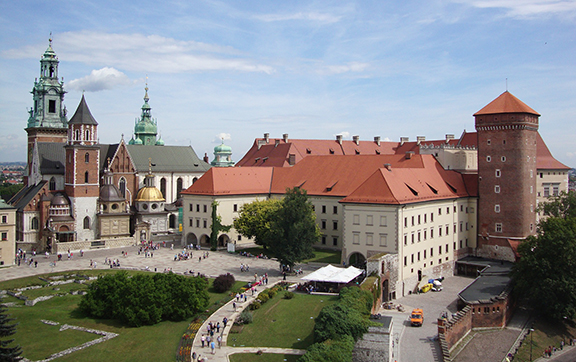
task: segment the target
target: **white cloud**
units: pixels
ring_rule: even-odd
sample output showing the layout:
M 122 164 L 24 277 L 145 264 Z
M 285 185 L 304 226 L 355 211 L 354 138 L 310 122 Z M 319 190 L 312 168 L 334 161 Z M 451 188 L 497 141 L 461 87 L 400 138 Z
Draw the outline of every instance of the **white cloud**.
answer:
M 221 133 L 217 134 L 215 139 L 211 142 L 214 143 L 220 144 L 224 141 L 231 140 L 231 135 L 228 133 Z
M 504 9 L 507 11 L 506 15 L 512 17 L 531 17 L 543 14 L 554 14 L 567 15 L 576 13 L 576 0 L 456 0 L 456 2 L 463 3 L 479 8 L 499 8 Z
M 266 14 L 253 16 L 257 19 L 266 22 L 272 22 L 294 20 L 302 20 L 318 22 L 325 23 L 334 23 L 339 21 L 343 17 L 324 13 L 308 12 L 297 12 L 299 13 L 285 14 Z
M 242 52 L 234 48 L 191 41 L 185 41 L 154 35 L 147 36 L 140 34 L 115 34 L 86 31 L 70 32 L 55 35 L 53 47 L 59 57 L 67 60 L 140 72 L 178 73 L 192 71 L 211 71 L 222 70 L 248 72 L 262 72 L 270 74 L 274 72 L 274 68 L 268 65 L 258 64 L 252 60 L 241 56 Z M 3 57 L 17 59 L 38 57 L 38 46 L 26 46 L 21 48 L 7 50 L 1 53 Z
M 105 67 L 98 70 L 92 70 L 91 74 L 82 78 L 72 80 L 67 84 L 67 88 L 80 91 L 95 92 L 115 88 L 121 86 L 128 85 L 136 83 L 136 81 L 132 81 L 123 73 L 113 68 Z
M 337 136 L 338 135 L 342 135 L 343 139 L 347 139 L 350 138 L 350 132 L 346 131 L 341 131 L 343 132 L 340 132 L 336 135 L 334 135 L 334 137 Z
M 363 72 L 369 65 L 368 63 L 354 62 L 350 62 L 345 65 L 336 65 L 328 66 L 324 69 L 320 69 L 319 73 L 325 73 L 327 72 L 333 74 L 338 74 L 350 72 Z

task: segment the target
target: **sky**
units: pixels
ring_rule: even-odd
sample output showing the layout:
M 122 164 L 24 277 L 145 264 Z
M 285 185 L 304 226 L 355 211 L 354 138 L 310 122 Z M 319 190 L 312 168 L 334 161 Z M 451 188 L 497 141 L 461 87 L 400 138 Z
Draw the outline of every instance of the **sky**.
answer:
M 212 161 L 214 147 L 223 142 L 232 147 L 234 161 L 240 160 L 257 137 L 281 138 L 284 133 L 295 139 L 333 139 L 340 133 L 347 140 L 358 134 L 363 141 L 379 136 L 384 140 L 400 141 L 400 137 L 442 139 L 447 135 L 475 131 L 473 114 L 507 90 L 541 114 L 539 131 L 556 159 L 573 168 L 576 164 L 576 0 L 310 1 L 180 1 L 0 0 L 0 161 L 26 161 L 26 124 L 34 79 L 40 76 L 40 59 L 52 38 L 52 47 L 60 59 L 59 76 L 63 77 L 66 91 L 65 103 L 70 118 L 84 95 L 98 126 L 100 143 L 115 143 L 132 138 L 135 120 L 140 117 L 146 83 L 153 117 L 157 120 L 160 135 L 167 145 L 191 145 L 201 158 L 206 152 Z

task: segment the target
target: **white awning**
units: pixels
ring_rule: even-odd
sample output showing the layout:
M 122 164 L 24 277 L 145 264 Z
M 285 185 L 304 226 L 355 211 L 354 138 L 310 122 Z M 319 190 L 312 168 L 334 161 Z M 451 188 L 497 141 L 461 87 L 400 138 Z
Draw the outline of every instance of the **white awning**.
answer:
M 341 283 L 347 283 L 351 281 L 363 273 L 363 270 L 351 266 L 347 268 L 339 268 L 329 264 L 306 276 L 301 278 L 301 280 L 308 281 L 326 282 Z

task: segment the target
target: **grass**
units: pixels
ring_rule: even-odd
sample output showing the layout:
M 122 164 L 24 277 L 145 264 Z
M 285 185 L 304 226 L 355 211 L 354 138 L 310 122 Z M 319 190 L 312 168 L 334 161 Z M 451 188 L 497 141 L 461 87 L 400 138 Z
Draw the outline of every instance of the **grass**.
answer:
M 254 313 L 253 323 L 245 326 L 240 333 L 229 335 L 228 345 L 235 346 L 261 346 L 287 348 L 304 349 L 314 343 L 313 333 L 314 321 L 323 307 L 332 304 L 338 300 L 338 296 L 321 296 L 302 294 L 296 294 L 293 299 L 283 299 L 280 293 L 259 308 Z
M 337 265 L 341 264 L 341 251 L 329 250 L 328 249 L 314 248 L 314 257 L 303 261 L 303 263 L 308 263 L 312 262 L 336 264 Z M 254 255 L 258 255 L 262 253 L 270 258 L 276 257 L 269 251 L 271 250 L 266 250 L 262 247 L 252 247 L 239 250 L 239 252 L 248 252 Z
M 101 337 L 97 335 L 73 330 L 59 331 L 60 326 L 51 326 L 41 323 L 41 318 L 61 323 L 117 333 L 117 337 L 110 340 L 60 358 L 57 361 L 92 361 L 96 362 L 121 361 L 174 361 L 180 339 L 194 318 L 179 322 L 166 321 L 155 325 L 136 328 L 124 326 L 114 320 L 100 320 L 83 316 L 76 309 L 82 297 L 77 295 L 66 295 L 38 303 L 32 307 L 9 307 L 8 312 L 18 323 L 17 332 L 13 337 L 22 348 L 24 357 L 33 360 L 45 358 L 52 354 Z M 231 292 L 215 293 L 211 287 L 211 282 L 208 290 L 210 297 L 209 314 L 231 298 L 230 294 L 245 284 L 244 282 L 236 282 Z M 0 289 L 13 289 L 33 285 L 47 284 L 36 276 L 1 282 Z M 83 275 L 96 275 L 118 271 L 96 271 L 88 270 L 77 272 Z M 41 295 L 52 294 L 52 286 L 32 291 Z M 58 286 L 62 293 L 65 288 L 82 288 L 81 284 L 73 283 Z M 4 302 L 12 301 L 12 297 L 3 298 Z M 68 272 L 49 275 L 73 273 Z
M 531 337 L 532 339 L 532 352 L 533 360 L 543 356 L 544 350 L 549 346 L 560 348 L 560 343 L 563 339 L 568 346 L 569 344 L 569 340 L 576 337 L 576 327 L 570 325 L 566 323 L 558 322 L 551 322 L 540 318 L 536 320 L 533 328 L 532 337 L 528 334 L 521 347 L 516 355 L 514 360 L 519 362 L 526 361 L 530 361 L 530 355 Z
M 257 355 L 254 353 L 238 353 L 230 356 L 230 361 L 233 362 L 285 362 L 283 361 L 292 362 L 297 362 L 300 356 L 296 355 L 289 355 L 275 354 L 265 353 L 261 355 Z

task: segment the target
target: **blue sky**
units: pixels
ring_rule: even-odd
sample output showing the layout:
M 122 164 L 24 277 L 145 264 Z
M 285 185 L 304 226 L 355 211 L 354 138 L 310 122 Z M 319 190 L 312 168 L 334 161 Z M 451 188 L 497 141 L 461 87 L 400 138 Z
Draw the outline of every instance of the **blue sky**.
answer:
M 100 143 L 117 143 L 123 137 L 129 141 L 142 104 L 147 75 L 152 116 L 157 119 L 161 136 L 168 145 L 192 145 L 199 156 L 210 155 L 221 139 L 233 149 L 233 159 L 237 162 L 257 138 L 268 132 L 272 138 L 288 133 L 290 138 L 311 139 L 333 139 L 337 134 L 369 140 L 376 136 L 396 141 L 401 137 L 437 139 L 475 129 L 472 115 L 507 89 L 542 115 L 539 130 L 555 157 L 569 166 L 576 167 L 576 0 L 525 0 L 379 1 L 156 1 L 0 0 L 0 161 L 24 161 L 26 157 L 26 122 L 32 102 L 30 91 L 40 72 L 39 60 L 48 45 L 48 39 L 53 32 L 53 48 L 60 58 L 59 75 L 64 77 L 67 94 L 65 100 L 71 118 L 84 90 L 89 107 L 99 124 Z

